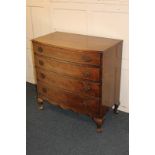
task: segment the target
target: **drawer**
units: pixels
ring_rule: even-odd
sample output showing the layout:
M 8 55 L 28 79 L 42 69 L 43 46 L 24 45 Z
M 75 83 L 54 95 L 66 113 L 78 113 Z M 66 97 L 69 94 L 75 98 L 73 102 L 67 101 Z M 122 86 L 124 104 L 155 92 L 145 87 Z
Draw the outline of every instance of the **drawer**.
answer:
M 54 104 L 61 106 L 61 107 L 66 109 L 70 109 L 74 111 L 86 114 L 95 115 L 97 112 L 97 108 L 99 104 L 99 99 L 85 98 L 82 97 L 76 94 L 71 93 L 62 89 L 55 87 L 51 87 L 48 85 L 42 82 L 38 82 L 37 84 L 37 88 L 39 96 L 41 96 L 43 99 L 48 101 Z
M 40 68 L 43 69 L 50 71 L 52 71 L 62 75 L 63 73 L 63 75 L 72 76 L 70 77 L 85 79 L 95 81 L 99 81 L 100 77 L 100 68 L 95 67 L 91 67 L 79 65 L 73 64 L 75 63 L 70 63 L 58 61 L 54 59 L 49 58 L 41 56 L 35 55 L 35 65 Z
M 100 65 L 100 53 L 98 53 L 94 51 L 82 51 L 84 52 L 80 51 L 77 51 L 69 50 L 61 48 L 54 47 L 50 46 L 46 46 L 41 44 L 35 43 L 33 43 L 34 52 L 40 55 L 43 55 L 49 57 L 72 62 L 80 63 L 85 64 L 96 65 Z
M 37 68 L 37 79 L 40 81 L 42 81 L 49 84 L 49 85 L 51 84 L 55 86 L 63 89 L 68 90 L 74 93 L 81 94 L 84 96 L 88 96 L 99 97 L 100 93 L 99 92 L 100 87 L 100 83 L 91 82 L 87 81 L 79 80 L 67 77 L 68 76 L 60 76 L 60 75 L 53 72 L 47 71 L 40 69 Z

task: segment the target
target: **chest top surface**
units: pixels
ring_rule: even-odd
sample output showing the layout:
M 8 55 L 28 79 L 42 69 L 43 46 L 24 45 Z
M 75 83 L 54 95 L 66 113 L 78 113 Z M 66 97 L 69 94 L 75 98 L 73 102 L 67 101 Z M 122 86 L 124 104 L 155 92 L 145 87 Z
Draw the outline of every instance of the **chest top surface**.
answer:
M 56 32 L 52 33 L 36 38 L 31 41 L 41 43 L 43 44 L 50 45 L 58 47 L 72 49 L 86 51 L 104 51 L 109 48 L 121 42 L 122 42 L 122 40 L 114 39 L 99 37 L 83 35 L 70 33 L 60 32 Z

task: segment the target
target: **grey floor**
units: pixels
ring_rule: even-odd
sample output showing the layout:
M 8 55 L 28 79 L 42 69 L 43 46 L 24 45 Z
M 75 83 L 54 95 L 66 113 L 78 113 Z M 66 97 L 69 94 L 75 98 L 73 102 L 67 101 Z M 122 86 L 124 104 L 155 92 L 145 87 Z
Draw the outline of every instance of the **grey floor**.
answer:
M 121 112 L 117 115 L 113 114 L 112 110 L 107 113 L 105 122 L 103 128 L 103 132 L 99 134 L 95 131 L 96 127 L 93 121 L 89 117 L 82 115 L 77 114 L 70 111 L 63 110 L 57 107 L 45 103 L 45 108 L 42 112 L 38 110 L 36 104 L 36 89 L 34 85 L 28 83 L 26 84 L 27 92 L 27 130 L 26 140 L 27 142 L 27 155 L 129 155 L 129 149 L 128 147 L 129 143 L 129 114 L 127 113 Z

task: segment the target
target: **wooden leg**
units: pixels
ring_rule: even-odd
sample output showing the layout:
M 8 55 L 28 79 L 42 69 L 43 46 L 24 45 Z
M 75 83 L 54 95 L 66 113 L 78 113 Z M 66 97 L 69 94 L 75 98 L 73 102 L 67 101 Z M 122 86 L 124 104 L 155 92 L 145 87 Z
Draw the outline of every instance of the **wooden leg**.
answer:
M 114 104 L 114 108 L 113 111 L 116 115 L 117 114 L 120 112 L 118 110 L 119 104 Z
M 103 118 L 93 118 L 93 119 L 95 122 L 97 126 L 96 132 L 97 131 L 98 132 L 102 132 Z
M 43 100 L 41 98 L 37 98 L 38 106 L 39 110 L 43 110 L 44 106 L 43 108 Z

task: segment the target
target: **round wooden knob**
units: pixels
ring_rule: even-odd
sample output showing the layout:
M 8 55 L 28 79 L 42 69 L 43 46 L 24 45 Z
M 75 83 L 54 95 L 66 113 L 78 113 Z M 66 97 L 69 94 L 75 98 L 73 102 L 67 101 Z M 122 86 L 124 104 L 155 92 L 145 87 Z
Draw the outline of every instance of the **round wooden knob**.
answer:
M 92 60 L 89 56 L 83 55 L 82 58 L 85 62 L 91 62 Z
M 44 62 L 41 60 L 39 60 L 39 64 L 42 65 L 44 65 Z
M 43 52 L 43 48 L 42 47 L 38 47 L 38 52 L 42 53 Z
M 87 71 L 83 73 L 83 76 L 86 78 L 90 77 L 90 75 L 91 75 L 89 71 Z
M 91 90 L 91 86 L 90 85 L 86 85 L 84 88 L 85 93 L 86 92 L 89 92 Z

